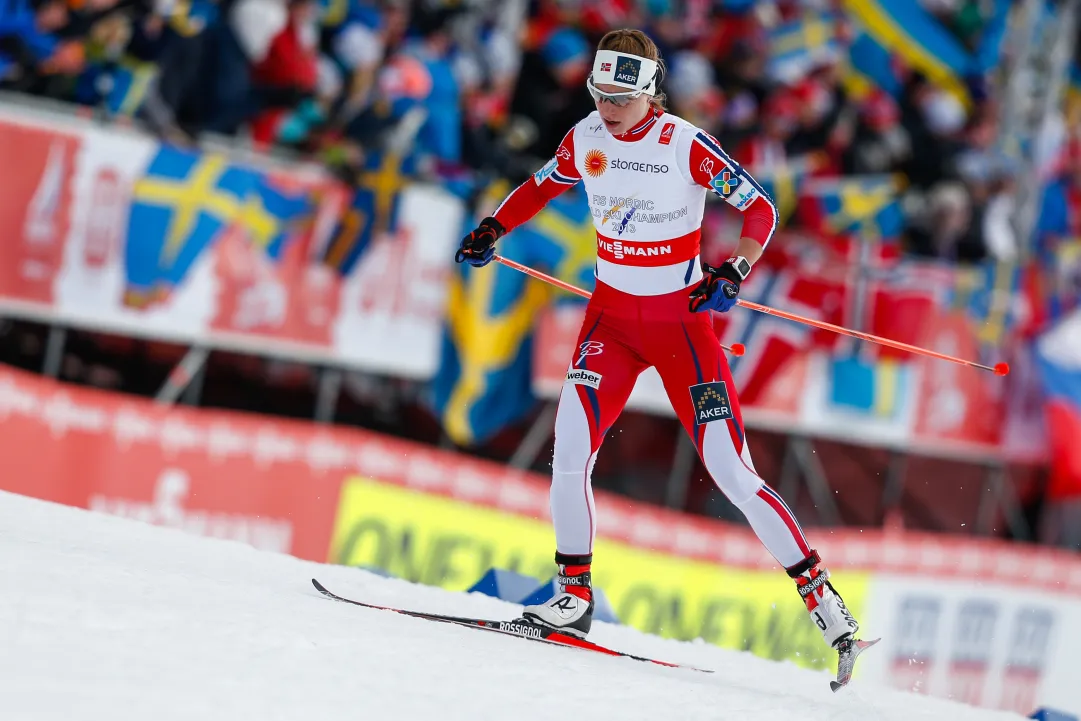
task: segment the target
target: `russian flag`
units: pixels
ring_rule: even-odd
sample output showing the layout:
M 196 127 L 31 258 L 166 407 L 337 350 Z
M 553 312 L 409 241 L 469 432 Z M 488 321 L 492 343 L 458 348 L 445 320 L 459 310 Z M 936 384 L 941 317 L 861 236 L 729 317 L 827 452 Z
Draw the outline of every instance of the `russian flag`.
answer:
M 1081 310 L 1077 310 L 1039 339 L 1037 343 L 1037 356 L 1046 397 L 1046 410 L 1051 452 L 1052 476 L 1048 492 L 1050 498 L 1057 500 L 1070 499 L 1081 499 Z

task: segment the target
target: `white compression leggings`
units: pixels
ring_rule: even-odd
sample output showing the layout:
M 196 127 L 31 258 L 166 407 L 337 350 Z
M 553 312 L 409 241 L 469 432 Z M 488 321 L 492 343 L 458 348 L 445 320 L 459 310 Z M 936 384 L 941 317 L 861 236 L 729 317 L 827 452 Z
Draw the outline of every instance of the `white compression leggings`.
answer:
M 778 494 L 766 485 L 754 470 L 742 429 L 735 420 L 707 423 L 698 452 L 715 484 L 744 515 L 762 543 L 779 564 L 787 568 L 797 565 L 811 554 L 809 544 L 793 514 Z M 571 385 L 560 396 L 555 426 L 555 443 L 550 501 L 558 553 L 580 555 L 592 553 L 596 529 L 596 518 L 591 476 L 598 449 L 593 447 L 587 413 L 580 396 Z

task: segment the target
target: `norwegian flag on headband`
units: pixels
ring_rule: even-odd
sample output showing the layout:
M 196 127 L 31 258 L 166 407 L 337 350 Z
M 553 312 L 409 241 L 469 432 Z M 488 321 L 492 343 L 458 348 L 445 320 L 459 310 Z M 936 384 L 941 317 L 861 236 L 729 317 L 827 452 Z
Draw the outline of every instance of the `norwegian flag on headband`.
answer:
M 607 62 L 603 62 L 602 64 L 601 62 L 601 71 L 604 72 L 610 72 L 611 70 L 611 63 Z

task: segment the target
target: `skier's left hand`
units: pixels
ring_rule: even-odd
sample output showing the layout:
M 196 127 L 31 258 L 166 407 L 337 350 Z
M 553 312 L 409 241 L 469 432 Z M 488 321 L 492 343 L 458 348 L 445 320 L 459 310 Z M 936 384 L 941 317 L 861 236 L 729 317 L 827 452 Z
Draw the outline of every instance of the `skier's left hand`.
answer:
M 727 262 L 718 267 L 714 267 L 703 262 L 703 268 L 704 276 L 700 283 L 691 291 L 689 298 L 689 309 L 693 312 L 700 312 L 708 310 L 715 310 L 721 312 L 726 312 L 736 305 L 742 279 L 739 273 L 731 263 Z
M 506 232 L 505 227 L 495 218 L 490 216 L 485 218 L 480 222 L 479 226 L 462 239 L 458 250 L 455 255 L 455 261 L 459 263 L 466 262 L 475 267 L 482 267 L 491 262 L 494 257 L 494 247 L 496 243 Z

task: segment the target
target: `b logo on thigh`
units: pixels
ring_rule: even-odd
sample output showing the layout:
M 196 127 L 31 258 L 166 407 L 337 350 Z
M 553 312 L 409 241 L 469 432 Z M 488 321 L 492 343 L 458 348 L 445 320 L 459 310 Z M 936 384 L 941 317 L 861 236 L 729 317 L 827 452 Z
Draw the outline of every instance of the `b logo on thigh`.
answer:
M 580 354 L 574 364 L 575 367 L 580 366 L 587 356 L 596 355 L 600 355 L 603 351 L 603 342 L 587 340 L 580 344 Z

